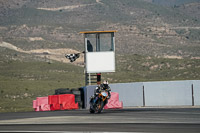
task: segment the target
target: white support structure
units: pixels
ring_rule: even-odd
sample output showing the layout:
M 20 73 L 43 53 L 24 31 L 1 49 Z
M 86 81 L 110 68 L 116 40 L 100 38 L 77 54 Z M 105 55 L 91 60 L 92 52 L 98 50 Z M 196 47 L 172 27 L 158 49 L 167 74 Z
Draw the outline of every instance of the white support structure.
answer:
M 95 74 L 100 73 L 115 72 L 115 38 L 114 33 L 117 31 L 88 31 L 84 32 L 80 32 L 80 33 L 84 33 L 84 37 L 85 55 L 85 65 L 86 85 L 91 84 L 91 79 L 90 74 L 95 73 Z

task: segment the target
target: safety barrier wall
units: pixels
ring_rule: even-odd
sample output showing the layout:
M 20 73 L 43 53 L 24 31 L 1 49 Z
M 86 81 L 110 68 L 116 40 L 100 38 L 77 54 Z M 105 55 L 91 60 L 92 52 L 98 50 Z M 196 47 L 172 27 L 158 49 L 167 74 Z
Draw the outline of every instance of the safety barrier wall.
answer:
M 124 83 L 110 84 L 110 85 L 112 92 L 116 92 L 119 93 L 119 100 L 123 102 L 123 106 L 125 107 L 144 106 L 191 106 L 200 105 L 200 80 L 186 80 L 184 81 L 170 81 L 150 82 L 146 82 L 128 83 Z M 89 102 L 90 96 L 94 94 L 94 90 L 96 86 L 87 86 L 84 88 L 85 96 L 85 107 L 89 109 Z
M 88 86 L 84 88 L 85 94 L 84 92 L 85 96 L 85 107 L 88 108 L 89 108 L 89 104 L 90 98 L 94 93 L 94 91 L 96 87 L 95 85 L 91 86 Z
M 111 89 L 112 92 L 116 92 L 119 93 L 119 100 L 122 101 L 123 101 L 123 106 L 133 106 L 131 105 L 138 106 L 143 106 L 143 84 L 141 83 L 119 83 L 117 84 L 112 84 L 110 85 Z
M 145 100 L 145 106 L 171 106 L 192 105 L 192 94 L 191 81 L 171 81 L 167 82 L 152 82 L 142 83 L 144 84 Z
M 200 105 L 200 80 L 194 80 L 196 81 L 192 81 L 192 85 L 194 86 L 192 86 L 193 90 L 194 101 L 194 105 Z

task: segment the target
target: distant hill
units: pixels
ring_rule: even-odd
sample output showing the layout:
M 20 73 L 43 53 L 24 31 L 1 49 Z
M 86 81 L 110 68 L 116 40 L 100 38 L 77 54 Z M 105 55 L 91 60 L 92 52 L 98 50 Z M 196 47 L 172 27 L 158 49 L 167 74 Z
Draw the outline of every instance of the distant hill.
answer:
M 199 36 L 200 32 L 199 4 L 198 0 L 166 0 L 168 1 L 160 0 L 83 0 L 75 0 L 71 1 L 61 0 L 57 1 L 47 0 L 43 1 L 27 0 L 9 0 L 9 1 L 0 1 L 0 29 L 0 40 L 10 43 L 25 50 L 44 48 L 69 48 L 82 51 L 83 49 L 82 35 L 79 34 L 80 31 L 95 30 L 118 30 L 116 41 L 116 49 L 118 54 L 122 54 L 127 53 L 156 56 L 175 55 L 175 56 L 192 57 L 200 56 L 199 52 L 200 48 L 199 44 L 200 38 Z M 27 41 L 31 37 L 39 37 L 44 40 L 32 41 Z M 177 6 L 167 7 L 159 6 L 162 5 L 179 5 Z
M 200 2 L 200 0 L 151 0 L 151 2 L 159 5 L 168 6 L 179 6 L 185 4 L 196 2 Z

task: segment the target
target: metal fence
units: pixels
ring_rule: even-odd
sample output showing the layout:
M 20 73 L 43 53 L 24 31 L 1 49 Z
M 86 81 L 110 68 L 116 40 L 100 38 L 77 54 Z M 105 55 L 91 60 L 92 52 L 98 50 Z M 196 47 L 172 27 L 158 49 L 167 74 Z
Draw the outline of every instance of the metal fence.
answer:
M 146 82 L 128 83 L 124 83 L 110 84 L 110 85 L 112 92 L 118 92 L 119 94 L 119 100 L 123 102 L 123 106 L 126 107 L 147 106 L 191 106 L 200 105 L 200 80 L 186 80 L 184 81 L 171 81 L 151 82 Z M 97 86 L 87 86 L 84 88 L 85 100 L 85 107 L 89 109 L 89 101 L 90 97 L 94 94 L 94 90 Z

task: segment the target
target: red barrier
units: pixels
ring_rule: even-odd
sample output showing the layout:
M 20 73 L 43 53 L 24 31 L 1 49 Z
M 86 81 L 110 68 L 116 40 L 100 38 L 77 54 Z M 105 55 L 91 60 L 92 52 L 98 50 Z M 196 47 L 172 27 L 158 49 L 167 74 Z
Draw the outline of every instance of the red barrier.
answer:
M 62 95 L 58 95 L 59 99 L 59 103 L 61 106 L 61 110 L 76 109 L 78 109 L 78 103 L 75 103 L 75 95 L 73 94 L 64 94 Z
M 58 110 L 63 110 L 74 109 L 78 109 L 78 103 L 75 103 L 75 95 L 73 94 L 64 94 L 62 95 L 50 95 L 47 97 L 37 97 L 36 100 L 33 100 L 33 107 L 35 111 L 46 111 L 53 110 L 51 111 Z
M 34 102 L 33 106 L 36 107 L 35 110 L 36 111 L 49 111 L 50 109 L 50 107 L 48 103 L 48 97 L 37 97 L 35 101 L 32 102 Z
M 63 110 L 74 109 L 78 109 L 78 104 L 79 103 L 75 104 L 75 95 L 71 94 L 64 94 L 60 95 L 52 95 L 48 96 L 49 98 L 50 111 L 51 110 Z
M 50 106 L 50 110 L 54 111 L 55 110 L 60 110 L 60 106 L 59 102 L 58 95 L 49 95 L 48 98 L 48 102 Z
M 115 92 L 111 92 L 111 97 L 108 101 L 108 102 L 104 107 L 104 109 L 119 109 L 123 108 L 123 103 L 121 102 L 119 102 L 119 94 Z

